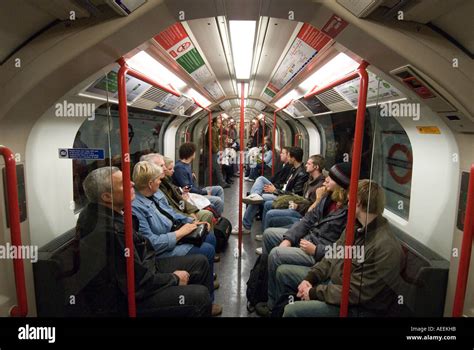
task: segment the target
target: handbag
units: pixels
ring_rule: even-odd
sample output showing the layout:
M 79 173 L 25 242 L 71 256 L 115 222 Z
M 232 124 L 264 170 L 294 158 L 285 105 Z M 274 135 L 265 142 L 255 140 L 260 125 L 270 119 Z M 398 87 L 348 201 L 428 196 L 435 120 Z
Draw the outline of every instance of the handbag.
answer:
M 180 238 L 179 244 L 192 244 L 198 247 L 200 247 L 206 238 L 208 231 L 207 224 L 199 224 L 196 229 L 192 231 L 192 232 L 181 239 Z

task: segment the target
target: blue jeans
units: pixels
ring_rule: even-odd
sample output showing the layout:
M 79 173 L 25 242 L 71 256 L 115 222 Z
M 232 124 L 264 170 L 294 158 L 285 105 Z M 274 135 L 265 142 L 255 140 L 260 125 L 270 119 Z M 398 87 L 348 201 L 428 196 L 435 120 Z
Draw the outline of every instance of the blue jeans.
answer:
M 250 229 L 252 225 L 253 221 L 255 217 L 258 213 L 260 206 L 261 205 L 257 205 L 251 204 L 249 206 L 248 204 L 243 217 L 243 225 L 246 229 Z M 263 197 L 264 201 L 264 205 L 268 202 L 273 202 L 273 201 L 276 197 L 275 195 L 267 193 L 262 193 L 261 196 Z M 263 216 L 262 219 L 263 221 Z
M 285 307 L 283 317 L 340 317 L 340 309 L 339 305 L 328 304 L 322 301 L 312 300 L 307 301 L 297 301 L 292 304 L 289 304 Z M 361 308 L 353 306 L 348 309 L 348 317 L 377 317 L 377 314 Z
M 224 207 L 224 191 L 222 187 L 220 186 L 209 186 L 204 188 L 204 190 L 208 192 L 211 191 L 211 195 L 207 195 L 204 197 L 208 198 L 215 210 L 216 210 L 217 214 L 221 215 L 223 213 Z
M 301 220 L 294 217 L 285 216 L 283 217 L 275 217 L 267 220 L 267 228 L 273 227 L 277 227 L 289 229 L 293 226 L 293 224 L 300 221 Z
M 267 212 L 265 216 L 265 220 L 263 223 L 263 231 L 268 227 L 279 227 L 286 226 L 295 222 L 302 218 L 301 214 L 297 211 L 292 209 L 272 209 Z M 276 220 L 273 223 L 273 225 L 269 225 L 272 219 L 278 219 L 278 224 L 276 224 Z
M 258 193 L 256 194 L 262 195 L 264 192 L 263 187 L 264 189 L 264 185 L 271 184 L 272 184 L 268 179 L 263 176 L 258 176 L 260 177 L 257 177 L 250 191 L 250 193 Z
M 286 264 L 293 265 L 298 265 L 311 267 L 316 263 L 314 256 L 308 255 L 298 247 L 279 247 L 279 244 L 283 241 L 283 237 L 287 230 L 283 228 L 269 228 L 263 232 L 263 253 L 268 253 L 268 306 L 271 310 L 278 299 L 276 283 L 277 269 L 282 265 Z
M 212 230 L 207 236 L 203 243 L 200 247 L 194 246 L 190 250 L 186 255 L 199 255 L 197 254 L 203 255 L 208 259 L 210 270 L 210 276 L 211 274 L 210 282 L 211 280 L 210 290 L 212 291 L 211 296 L 211 300 L 214 301 L 214 284 L 213 280 L 214 268 L 214 261 L 216 242 L 216 238 Z
M 272 206 L 273 202 L 276 198 L 276 196 L 272 195 L 274 197 L 270 199 L 265 201 L 263 205 L 262 220 L 262 226 L 264 230 L 267 226 L 266 220 L 267 216 L 267 214 L 271 209 L 272 211 Z

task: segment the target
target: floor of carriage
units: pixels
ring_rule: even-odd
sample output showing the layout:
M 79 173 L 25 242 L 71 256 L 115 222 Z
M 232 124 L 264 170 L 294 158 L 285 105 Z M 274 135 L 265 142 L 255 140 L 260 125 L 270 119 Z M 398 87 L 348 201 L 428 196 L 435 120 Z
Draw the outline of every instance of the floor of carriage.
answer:
M 250 235 L 243 235 L 242 246 L 242 254 L 238 258 L 238 235 L 230 235 L 227 249 L 219 255 L 221 258 L 220 262 L 215 264 L 215 270 L 221 287 L 215 293 L 215 302 L 223 306 L 222 317 L 256 317 L 256 313 L 249 313 L 246 307 L 247 302 L 246 295 L 246 283 L 249 277 L 250 272 L 257 258 L 255 251 L 257 247 L 261 246 L 261 242 L 255 241 L 255 235 L 261 233 L 261 221 L 255 221 Z M 223 215 L 231 221 L 234 226 L 238 225 L 239 179 L 234 177 L 234 184 L 229 188 L 225 189 L 225 209 Z M 243 181 L 243 195 L 245 196 L 250 189 L 253 183 Z

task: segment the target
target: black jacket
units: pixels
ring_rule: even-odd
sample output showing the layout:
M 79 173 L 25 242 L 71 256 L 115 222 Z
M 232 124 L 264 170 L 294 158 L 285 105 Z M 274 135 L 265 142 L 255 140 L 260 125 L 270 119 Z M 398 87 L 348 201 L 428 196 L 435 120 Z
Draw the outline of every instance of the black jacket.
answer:
M 307 181 L 309 176 L 305 169 L 303 162 L 297 169 L 293 167 L 286 186 L 285 190 L 281 189 L 276 189 L 278 190 L 273 193 L 277 195 L 290 194 L 294 194 L 302 196 L 304 191 L 304 186 Z
M 292 171 L 293 167 L 287 163 L 285 163 L 274 175 L 270 180 L 273 185 L 278 189 L 282 189 L 281 188 L 286 182 Z
M 80 214 L 77 224 L 77 229 L 81 240 L 90 235 L 104 235 L 108 243 L 106 251 L 102 251 L 96 247 L 90 247 L 97 249 L 97 254 L 107 254 L 106 260 L 110 263 L 101 276 L 105 279 L 112 279 L 114 284 L 119 288 L 125 296 L 127 293 L 127 280 L 125 250 L 124 220 L 122 215 L 102 205 L 90 203 Z M 170 286 L 177 286 L 179 283 L 178 277 L 171 273 L 162 273 L 157 270 L 155 262 L 156 258 L 156 253 L 149 241 L 133 229 L 134 254 L 135 290 L 137 301 L 145 299 L 158 291 Z M 138 223 L 134 216 L 134 227 L 138 227 Z M 96 295 L 101 295 L 98 291 Z
M 302 238 L 310 241 L 316 245 L 316 249 L 314 257 L 317 262 L 324 257 L 326 246 L 329 246 L 339 239 L 346 226 L 347 220 L 347 205 L 339 208 L 325 216 L 324 212 L 332 202 L 330 195 L 326 195 L 314 209 L 306 214 L 301 220 L 297 222 L 284 234 L 284 239 L 291 241 L 293 247 L 299 247 L 299 243 Z

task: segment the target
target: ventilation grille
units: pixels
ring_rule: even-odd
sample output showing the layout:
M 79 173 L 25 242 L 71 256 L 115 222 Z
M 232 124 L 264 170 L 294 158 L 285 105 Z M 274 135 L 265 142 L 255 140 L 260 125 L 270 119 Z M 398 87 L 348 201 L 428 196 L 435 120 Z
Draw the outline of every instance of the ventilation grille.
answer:
M 325 92 L 321 94 L 317 95 L 318 99 L 332 111 L 335 112 L 339 112 L 349 110 L 354 108 L 340 95 L 333 89 L 330 90 Z
M 144 93 L 141 97 L 141 99 L 144 99 L 156 102 L 157 103 L 161 102 L 169 93 L 159 89 L 155 87 L 152 87 Z

